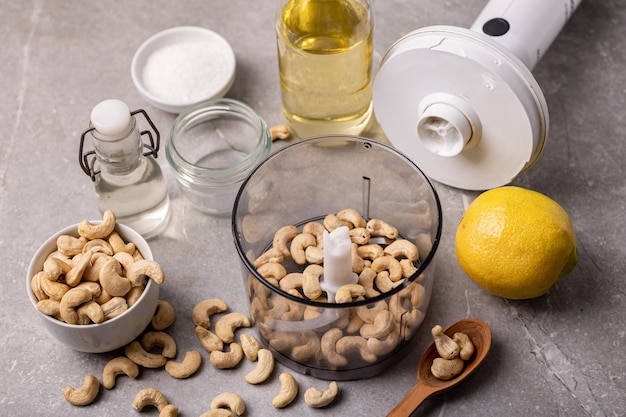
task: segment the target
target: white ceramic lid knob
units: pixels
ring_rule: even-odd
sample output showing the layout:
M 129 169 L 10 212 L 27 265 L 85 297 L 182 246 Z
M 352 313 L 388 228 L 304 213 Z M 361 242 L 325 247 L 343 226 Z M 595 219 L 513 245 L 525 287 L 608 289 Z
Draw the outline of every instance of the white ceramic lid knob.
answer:
M 109 137 L 119 137 L 125 135 L 127 132 L 131 121 L 131 117 L 129 108 L 123 101 L 116 99 L 109 99 L 101 102 L 94 107 L 91 113 L 91 122 L 93 126 L 101 135 Z

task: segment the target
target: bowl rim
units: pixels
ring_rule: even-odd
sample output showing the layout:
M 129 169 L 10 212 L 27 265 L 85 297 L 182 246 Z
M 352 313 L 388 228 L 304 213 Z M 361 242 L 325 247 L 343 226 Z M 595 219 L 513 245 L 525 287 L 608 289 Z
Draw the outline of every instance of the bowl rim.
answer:
M 29 263 L 26 274 L 26 287 L 29 299 L 37 314 L 47 320 L 56 325 L 70 329 L 87 329 L 91 328 L 102 327 L 111 323 L 121 320 L 131 313 L 135 308 L 139 304 L 146 298 L 149 287 L 157 284 L 152 279 L 148 279 L 148 282 L 141 295 L 133 305 L 121 314 L 111 319 L 98 323 L 93 323 L 82 325 L 66 323 L 51 316 L 41 313 L 37 308 L 38 301 L 31 288 L 31 281 L 34 275 L 40 271 L 35 271 L 35 267 L 40 259 L 44 261 L 48 255 L 55 251 L 48 248 L 52 247 L 56 247 L 56 240 L 61 235 L 66 234 L 78 237 L 78 223 L 66 227 L 54 233 L 43 242 L 35 252 Z M 122 236 L 127 239 L 126 235 L 131 234 L 136 234 L 132 241 L 137 246 L 137 240 L 146 245 L 147 253 L 141 250 L 141 255 L 146 259 L 153 260 L 153 256 L 150 248 L 146 240 L 136 231 L 128 226 L 117 223 L 115 229 Z M 94 220 L 89 222 L 95 225 L 102 223 L 102 220 Z
M 156 33 L 145 40 L 136 51 L 131 62 L 131 75 L 132 81 L 139 93 L 151 104 L 165 111 L 173 113 L 179 113 L 189 106 L 199 101 L 223 97 L 230 89 L 234 81 L 236 66 L 236 57 L 231 45 L 223 36 L 213 30 L 196 26 L 175 26 Z M 144 85 L 142 72 L 145 64 L 151 53 L 160 45 L 174 45 L 182 40 L 193 39 L 209 42 L 213 49 L 226 58 L 228 65 L 227 69 L 228 75 L 225 82 L 215 89 L 215 93 L 209 97 L 204 97 L 197 101 L 181 102 L 170 102 L 157 96 Z

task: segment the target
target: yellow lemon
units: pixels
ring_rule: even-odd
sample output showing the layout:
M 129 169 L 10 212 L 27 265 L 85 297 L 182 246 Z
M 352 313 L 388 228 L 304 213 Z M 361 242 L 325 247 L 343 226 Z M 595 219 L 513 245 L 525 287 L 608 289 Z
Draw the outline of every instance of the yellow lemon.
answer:
M 555 201 L 538 192 L 514 186 L 507 186 L 486 191 L 479 195 L 466 210 L 457 228 L 455 241 L 456 245 L 456 254 L 461 267 L 472 280 L 490 293 L 509 299 L 527 299 L 544 295 L 561 278 L 572 270 L 578 261 L 575 232 L 567 212 Z

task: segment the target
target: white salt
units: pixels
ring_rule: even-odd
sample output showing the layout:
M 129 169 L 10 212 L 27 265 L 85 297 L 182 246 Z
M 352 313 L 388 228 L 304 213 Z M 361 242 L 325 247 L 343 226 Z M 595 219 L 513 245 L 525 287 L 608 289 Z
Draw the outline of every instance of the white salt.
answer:
M 177 104 L 194 103 L 215 95 L 228 82 L 229 76 L 226 58 L 208 44 L 200 42 L 188 42 L 166 46 L 155 51 L 147 60 L 143 73 L 143 78 L 146 89 L 161 100 Z

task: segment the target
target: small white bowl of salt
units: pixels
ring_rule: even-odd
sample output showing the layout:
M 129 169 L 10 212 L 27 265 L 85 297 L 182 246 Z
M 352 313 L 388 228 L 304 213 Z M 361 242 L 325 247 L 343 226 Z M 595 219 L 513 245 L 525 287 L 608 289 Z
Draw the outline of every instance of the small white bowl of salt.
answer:
M 144 99 L 157 108 L 177 115 L 190 105 L 207 99 L 223 97 L 229 90 L 233 83 L 235 75 L 235 55 L 229 43 L 217 33 L 204 28 L 188 26 L 171 28 L 155 34 L 144 42 L 134 55 L 131 66 L 131 74 L 134 85 Z

